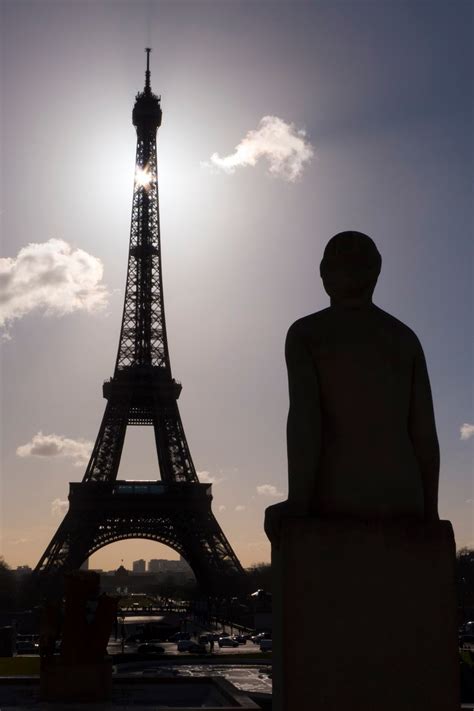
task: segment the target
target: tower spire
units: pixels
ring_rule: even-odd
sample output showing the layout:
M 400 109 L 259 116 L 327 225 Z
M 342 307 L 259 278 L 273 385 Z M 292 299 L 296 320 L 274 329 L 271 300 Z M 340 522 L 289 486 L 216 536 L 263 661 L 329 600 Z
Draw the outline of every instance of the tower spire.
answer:
M 147 93 L 151 92 L 151 88 L 150 75 L 151 75 L 150 68 L 150 54 L 152 50 L 152 49 L 148 47 L 149 48 L 145 48 L 145 50 L 147 54 L 147 61 L 145 77 L 145 92 Z

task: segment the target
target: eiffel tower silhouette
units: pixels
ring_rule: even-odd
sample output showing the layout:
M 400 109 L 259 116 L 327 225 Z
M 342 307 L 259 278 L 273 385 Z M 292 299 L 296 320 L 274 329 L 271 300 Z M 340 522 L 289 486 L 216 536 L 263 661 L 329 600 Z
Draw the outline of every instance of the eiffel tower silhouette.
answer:
M 191 566 L 201 590 L 211 593 L 240 587 L 245 574 L 242 567 L 211 510 L 211 485 L 199 483 L 186 439 L 177 403 L 182 386 L 172 378 L 166 330 L 163 295 L 156 145 L 157 130 L 161 123 L 160 97 L 152 93 L 150 79 L 150 49 L 146 48 L 147 60 L 144 90 L 137 94 L 132 117 L 137 134 L 136 169 L 133 196 L 127 278 L 121 331 L 114 376 L 102 386 L 107 403 L 95 445 L 82 482 L 70 484 L 69 510 L 34 571 L 40 583 L 48 587 L 58 586 L 63 574 L 79 567 L 94 552 L 115 541 L 133 538 L 150 539 L 167 545 L 179 553 Z M 161 479 L 154 481 L 119 481 L 117 477 L 127 425 L 153 426 Z

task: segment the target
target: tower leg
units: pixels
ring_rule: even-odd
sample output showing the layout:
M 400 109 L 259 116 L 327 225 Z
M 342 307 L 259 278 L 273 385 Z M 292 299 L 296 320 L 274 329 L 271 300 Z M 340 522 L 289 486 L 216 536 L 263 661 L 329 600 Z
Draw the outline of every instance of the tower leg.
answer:
M 130 408 L 129 403 L 118 403 L 108 402 L 104 414 L 101 425 L 83 481 L 99 481 L 112 482 L 116 479 L 122 453 Z
M 168 482 L 191 482 L 198 483 L 198 479 L 187 443 L 177 404 L 173 404 L 165 409 L 160 407 L 155 410 L 154 417 L 154 430 L 161 476 L 162 480 Z

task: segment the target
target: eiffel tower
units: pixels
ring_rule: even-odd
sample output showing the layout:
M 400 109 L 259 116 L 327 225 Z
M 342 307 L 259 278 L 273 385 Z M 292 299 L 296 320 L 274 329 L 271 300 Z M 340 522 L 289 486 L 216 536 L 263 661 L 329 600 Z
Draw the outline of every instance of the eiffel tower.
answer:
M 156 135 L 162 119 L 161 98 L 152 93 L 150 79 L 150 49 L 146 48 L 147 60 L 144 90 L 137 94 L 132 116 L 137 135 L 136 164 L 127 277 L 122 323 L 114 376 L 102 386 L 107 405 L 95 444 L 82 483 L 70 483 L 69 510 L 34 571 L 41 585 L 48 588 L 60 587 L 62 574 L 79 567 L 93 553 L 112 542 L 134 538 L 150 539 L 167 545 L 179 553 L 191 566 L 201 590 L 210 593 L 238 588 L 244 577 L 243 568 L 211 511 L 211 485 L 199 483 L 186 439 L 177 403 L 182 386 L 172 377 L 164 312 L 157 172 Z M 117 477 L 127 425 L 153 426 L 161 479 L 154 481 L 119 481 Z

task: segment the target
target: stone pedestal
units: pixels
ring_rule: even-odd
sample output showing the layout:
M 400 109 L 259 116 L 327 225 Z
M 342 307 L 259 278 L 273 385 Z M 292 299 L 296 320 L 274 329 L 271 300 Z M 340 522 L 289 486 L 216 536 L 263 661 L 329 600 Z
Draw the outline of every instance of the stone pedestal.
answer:
M 455 544 L 451 525 L 447 520 L 431 524 L 328 521 L 301 518 L 284 522 L 281 549 L 271 551 L 275 580 L 274 603 L 274 711 L 451 711 L 459 711 L 459 665 L 457 641 L 455 578 Z
M 42 700 L 60 702 L 81 702 L 106 701 L 110 699 L 112 688 L 112 659 L 106 659 L 100 662 L 90 663 L 79 663 L 69 664 L 64 662 L 59 656 L 41 659 L 40 680 L 40 696 Z

